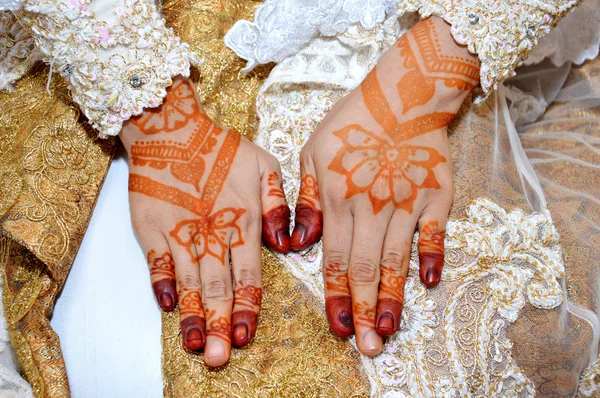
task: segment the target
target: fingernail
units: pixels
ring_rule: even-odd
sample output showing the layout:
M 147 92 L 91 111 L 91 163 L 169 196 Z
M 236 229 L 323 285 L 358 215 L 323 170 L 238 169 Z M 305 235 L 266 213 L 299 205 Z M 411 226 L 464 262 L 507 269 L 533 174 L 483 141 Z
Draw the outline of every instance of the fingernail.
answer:
M 170 294 L 166 292 L 165 292 L 161 294 L 160 298 L 161 306 L 164 310 L 169 311 L 173 309 L 174 307 L 174 301 Z
M 351 314 L 346 311 L 342 310 L 339 315 L 339 318 L 342 324 L 347 327 L 349 328 L 353 326 L 353 318 Z
M 381 351 L 381 337 L 377 334 L 375 330 L 369 329 L 362 339 L 363 345 L 363 351 L 367 351 L 366 355 L 378 355 Z
M 282 251 L 289 251 L 290 241 L 289 233 L 285 230 L 281 230 L 277 232 L 277 241 L 278 245 Z
M 204 338 L 202 332 L 197 328 L 192 328 L 187 331 L 186 336 L 186 342 L 185 346 L 192 351 L 196 351 L 201 349 L 204 345 Z
M 382 314 L 384 315 L 380 315 L 377 324 L 377 329 L 382 329 L 386 331 L 392 331 L 394 327 L 394 320 L 392 315 L 388 314 Z
M 207 351 L 207 356 L 210 358 L 217 359 L 221 358 L 225 356 L 225 348 L 224 344 L 220 341 L 217 340 L 210 343 L 210 345 Z
M 246 325 L 242 323 L 235 325 L 233 332 L 233 340 L 235 341 L 236 345 L 243 345 L 247 343 L 248 341 L 248 329 Z
M 437 284 L 439 281 L 439 276 L 437 270 L 434 268 L 432 268 L 428 270 L 426 274 L 426 283 L 429 284 Z
M 295 239 L 297 245 L 303 245 L 305 240 L 306 230 L 305 226 L 301 224 L 296 224 L 293 233 L 293 235 L 297 236 Z

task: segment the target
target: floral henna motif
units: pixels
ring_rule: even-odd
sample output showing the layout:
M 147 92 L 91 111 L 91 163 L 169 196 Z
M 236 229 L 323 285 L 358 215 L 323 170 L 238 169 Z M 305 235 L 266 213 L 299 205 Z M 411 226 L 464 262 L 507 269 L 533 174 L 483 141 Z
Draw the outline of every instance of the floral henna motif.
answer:
M 234 305 L 234 312 L 232 315 L 232 324 L 233 326 L 232 341 L 235 346 L 240 347 L 249 343 L 255 335 L 263 290 L 259 287 L 251 285 L 246 285 L 242 283 L 236 283 Z
M 438 221 L 430 221 L 421 229 L 418 243 L 420 266 L 420 276 L 423 283 L 429 286 L 434 286 L 439 282 L 444 262 L 444 248 L 445 230 L 440 230 Z
M 177 298 L 173 259 L 170 253 L 166 252 L 161 256 L 157 256 L 155 249 L 148 252 L 147 260 L 150 267 L 150 276 L 153 289 L 156 297 L 162 309 L 166 311 L 172 311 L 177 303 Z
M 231 342 L 231 326 L 229 320 L 223 316 L 216 318 L 216 310 L 206 309 L 207 336 L 217 337 L 223 340 L 228 344 Z
M 353 124 L 332 133 L 342 140 L 343 145 L 329 165 L 330 170 L 345 175 L 347 188 L 346 199 L 361 193 L 367 193 L 375 214 L 379 213 L 391 201 L 395 207 L 412 213 L 414 203 L 420 189 L 439 189 L 440 185 L 435 176 L 433 170 L 438 164 L 446 162 L 446 158 L 433 148 L 409 143 L 411 138 L 445 127 L 453 120 L 454 114 L 437 112 L 415 118 L 403 123 L 399 123 L 382 92 L 374 70 L 365 80 L 361 86 L 367 107 L 372 116 L 382 127 L 385 134 L 381 135 L 368 130 L 357 124 Z
M 371 306 L 365 301 L 359 303 L 355 303 L 353 312 L 355 325 L 364 327 L 373 328 L 375 324 L 375 318 L 376 308 Z
M 283 183 L 277 172 L 274 172 L 268 175 L 268 184 L 269 188 L 268 197 L 276 197 L 285 199 L 286 197 L 284 192 Z
M 210 153 L 217 142 L 217 137 L 222 133 L 223 129 L 213 123 L 206 114 L 199 112 L 195 117 L 197 124 L 194 131 L 186 143 L 181 143 L 170 141 L 136 141 L 131 148 L 132 163 L 137 166 L 143 166 L 147 165 L 156 169 L 163 169 L 170 165 L 170 170 L 173 176 L 184 183 L 190 183 L 199 191 L 200 185 L 205 169 L 205 163 L 202 156 Z
M 231 247 L 242 246 L 244 242 L 240 228 L 237 224 L 238 219 L 247 211 L 243 209 L 227 208 L 212 213 L 214 206 L 223 186 L 240 142 L 240 135 L 230 130 L 218 154 L 214 165 L 208 177 L 200 199 L 177 188 L 160 183 L 147 177 L 135 174 L 130 174 L 129 185 L 129 191 L 146 195 L 172 204 L 183 208 L 199 216 L 198 219 L 180 221 L 170 234 L 187 250 L 194 262 L 207 255 L 211 255 L 218 259 L 224 264 L 225 256 L 227 252 L 227 241 L 231 240 Z M 196 256 L 194 250 L 199 250 Z
M 195 100 L 194 88 L 188 80 L 184 80 L 176 79 L 172 86 L 167 89 L 167 94 L 163 104 L 159 107 L 146 110 L 143 115 L 131 118 L 131 123 L 139 128 L 142 133 L 148 135 L 157 134 L 163 132 L 170 133 L 178 130 L 185 126 L 195 115 L 199 114 L 199 107 Z
M 310 205 L 317 209 L 319 201 L 319 193 L 317 180 L 311 174 L 307 174 L 302 178 L 298 200 L 299 205 L 300 204 Z
M 443 55 L 442 48 L 435 26 L 435 22 L 431 19 L 427 19 L 414 26 L 409 34 L 404 35 L 398 42 L 400 53 L 404 60 L 403 67 L 410 71 L 404 74 L 397 85 L 397 89 L 401 99 L 404 113 L 415 107 L 428 103 L 435 95 L 437 81 L 442 80 L 447 87 L 454 87 L 462 91 L 469 91 L 475 88 L 479 81 L 479 67 L 476 60 L 452 55 Z
M 348 281 L 347 272 L 341 268 L 340 263 L 330 263 L 325 266 L 326 310 L 328 319 L 333 333 L 339 337 L 346 338 L 354 333 L 351 296 Z

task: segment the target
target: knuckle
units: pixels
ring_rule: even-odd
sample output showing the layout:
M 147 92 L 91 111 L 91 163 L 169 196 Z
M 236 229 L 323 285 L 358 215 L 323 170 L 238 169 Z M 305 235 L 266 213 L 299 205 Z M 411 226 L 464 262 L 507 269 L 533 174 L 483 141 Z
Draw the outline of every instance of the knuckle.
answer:
M 236 285 L 240 283 L 246 285 L 261 286 L 261 277 L 257 276 L 257 272 L 245 267 L 237 271 Z
M 391 267 L 398 268 L 405 262 L 406 258 L 405 254 L 398 250 L 394 249 L 388 249 L 382 256 L 381 265 Z
M 337 264 L 340 266 L 340 270 L 347 270 L 348 268 L 348 258 L 349 258 L 348 254 L 340 251 L 335 251 L 335 250 L 327 253 L 325 257 L 325 263 L 328 264 Z
M 350 283 L 357 284 L 371 284 L 379 282 L 379 265 L 374 262 L 370 260 L 363 260 L 361 259 L 351 264 L 348 273 Z
M 194 290 L 199 290 L 201 287 L 199 280 L 196 276 L 190 275 L 184 275 L 177 279 L 177 282 L 181 289 Z
M 206 300 L 218 300 L 223 301 L 232 300 L 233 294 L 230 287 L 224 281 L 220 280 L 210 280 L 203 286 L 204 296 Z

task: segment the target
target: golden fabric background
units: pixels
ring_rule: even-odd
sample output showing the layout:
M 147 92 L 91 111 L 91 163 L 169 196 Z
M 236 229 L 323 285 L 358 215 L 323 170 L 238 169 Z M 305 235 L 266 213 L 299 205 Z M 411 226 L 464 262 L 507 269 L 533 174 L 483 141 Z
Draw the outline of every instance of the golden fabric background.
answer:
M 51 96 L 45 91 L 49 68 L 41 66 L 17 83 L 14 91 L 0 93 L 0 269 L 3 281 L 3 298 L 5 314 L 12 343 L 26 378 L 31 384 L 36 397 L 65 397 L 70 395 L 66 371 L 58 337 L 51 327 L 49 321 L 56 298 L 63 286 L 86 229 L 115 147 L 115 140 L 98 141 L 95 132 L 82 120 L 76 107 L 71 101 L 66 86 L 57 75 L 50 86 Z

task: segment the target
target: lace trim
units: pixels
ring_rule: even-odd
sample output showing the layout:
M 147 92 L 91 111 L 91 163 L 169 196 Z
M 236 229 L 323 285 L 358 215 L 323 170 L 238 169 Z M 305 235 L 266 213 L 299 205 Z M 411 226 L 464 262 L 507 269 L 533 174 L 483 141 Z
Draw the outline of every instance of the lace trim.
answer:
M 92 0 L 31 0 L 26 3 L 21 22 L 31 28 L 39 48 L 46 56 L 45 60 L 51 63 L 68 82 L 74 98 L 92 125 L 99 130 L 100 137 L 118 134 L 124 121 L 135 115 L 141 114 L 144 108 L 159 106 L 166 94 L 165 88 L 172 84 L 172 78 L 178 75 L 189 76 L 190 63 L 200 63 L 187 44 L 182 43 L 165 24 L 152 1 L 125 0 L 124 5 L 113 9 L 117 22 L 113 24 L 98 20 L 90 7 Z M 117 50 L 124 49 L 105 60 L 101 59 L 103 52 Z
M 482 102 L 490 91 L 497 88 L 498 83 L 515 74 L 514 69 L 522 64 L 532 50 L 538 43 L 538 39 L 549 31 L 579 0 L 459 0 L 450 2 L 443 0 L 370 0 L 349 0 L 334 2 L 327 0 L 267 0 L 256 12 L 255 22 L 238 21 L 226 35 L 224 43 L 248 62 L 247 71 L 259 64 L 270 62 L 279 62 L 295 53 L 317 35 L 331 36 L 344 31 L 351 25 L 358 24 L 369 30 L 389 16 L 418 11 L 422 18 L 437 14 L 452 25 L 452 33 L 456 41 L 467 46 L 470 52 L 477 53 L 481 61 L 481 87 L 485 95 L 478 96 L 478 102 Z
M 11 84 L 20 78 L 29 71 L 33 64 L 41 58 L 41 54 L 35 47 L 34 40 L 29 32 L 22 27 L 11 12 L 0 12 L 0 91 L 11 87 Z

